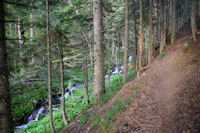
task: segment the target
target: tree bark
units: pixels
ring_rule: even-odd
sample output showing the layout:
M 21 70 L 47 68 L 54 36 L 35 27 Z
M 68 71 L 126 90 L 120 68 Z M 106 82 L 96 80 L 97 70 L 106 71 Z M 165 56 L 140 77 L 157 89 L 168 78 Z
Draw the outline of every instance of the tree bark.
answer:
M 171 45 L 174 45 L 176 40 L 176 0 L 172 0 L 171 3 L 172 1 L 171 12 L 171 27 L 172 25 L 171 30 L 172 28 L 171 33 Z
M 152 0 L 149 0 L 149 7 L 150 5 L 149 14 L 149 42 L 148 57 L 148 64 L 150 64 L 152 60 L 152 53 L 153 45 L 152 34 L 153 30 L 152 32 L 153 28 L 152 30 L 153 26 L 152 21 Z
M 68 125 L 67 114 L 66 115 L 65 104 L 65 96 L 64 81 L 64 69 L 63 65 L 64 67 L 63 63 L 64 65 L 63 60 L 63 50 L 61 47 L 61 49 L 60 52 L 61 50 L 60 55 L 60 67 L 61 81 L 61 89 L 62 103 L 61 101 L 62 106 L 61 104 L 62 110 L 62 115 L 65 125 Z
M 166 43 L 166 10 L 165 6 L 166 4 L 166 0 L 162 0 L 164 1 L 161 1 L 161 40 L 160 51 L 160 55 L 163 51 Z
M 126 83 L 128 74 L 128 52 L 129 38 L 129 13 L 128 15 L 129 11 L 129 4 L 128 0 L 126 0 L 125 3 L 126 12 L 125 15 L 125 40 L 124 55 L 124 71 L 123 78 L 123 82 Z
M 34 32 L 33 23 L 34 17 L 33 12 L 34 14 L 34 10 L 32 9 L 30 15 L 30 42 L 32 43 L 33 42 Z M 32 8 L 33 5 L 33 0 L 30 1 L 30 5 Z
M 22 50 L 23 52 L 22 48 L 24 44 L 23 38 L 22 35 L 23 37 L 22 33 L 23 29 L 22 25 L 20 21 L 21 21 L 19 17 L 18 19 L 18 26 L 17 24 L 18 30 L 18 34 L 19 44 L 20 50 L 19 54 L 20 58 L 20 65 L 21 63 L 20 70 L 20 74 L 21 76 L 24 75 L 25 72 L 24 67 L 23 63 L 24 65 L 23 60 L 24 56 L 23 58 L 23 54 Z
M 48 68 L 48 94 L 49 108 L 50 120 L 50 124 L 51 132 L 54 133 L 55 131 L 54 125 L 53 122 L 53 118 L 52 103 L 52 81 L 51 66 L 51 61 L 50 48 L 51 50 L 50 46 L 51 48 L 50 37 L 50 28 L 49 13 L 49 2 L 50 1 L 46 0 L 46 28 L 47 32 L 46 30 L 47 34 L 47 52 Z
M 61 100 L 62 114 L 63 120 L 66 126 L 67 124 L 68 126 L 67 114 L 65 108 L 65 95 L 64 80 L 64 66 L 63 57 L 64 59 L 63 50 L 63 46 L 60 32 L 59 31 L 57 26 L 57 33 L 58 43 L 57 41 L 58 45 L 58 49 L 60 58 L 60 74 L 61 88 L 61 92 L 62 102 Z
M 1 133 L 12 133 L 14 132 L 13 129 L 11 113 L 11 106 L 10 93 L 8 77 L 8 72 L 7 59 L 7 55 L 5 37 L 5 17 L 4 4 L 4 0 L 2 0 L 0 3 L 0 24 L 0 129 Z
M 116 52 L 115 56 L 116 60 L 116 64 L 118 76 L 118 82 L 120 83 L 121 82 L 120 79 L 119 66 L 119 62 L 118 58 L 120 55 L 120 35 L 118 32 L 118 43 L 117 41 L 118 46 L 116 48 Z
M 105 76 L 104 65 L 105 67 L 104 59 L 103 42 L 103 28 L 102 11 L 102 1 L 100 0 L 93 0 L 93 15 L 94 15 L 93 19 L 94 31 L 94 62 L 95 60 L 94 67 L 94 103 L 97 104 L 99 103 L 100 98 L 105 92 Z
M 153 24 L 153 31 L 154 29 L 153 36 L 153 43 L 156 44 L 158 43 L 158 0 L 153 0 L 154 2 L 153 1 L 154 10 L 153 11 L 154 17 L 153 21 L 154 19 Z
M 108 35 L 108 55 L 107 53 L 108 57 L 108 88 L 110 88 L 110 78 L 111 74 L 110 71 L 111 67 L 110 69 L 111 65 L 111 57 L 110 55 L 111 51 L 111 46 L 110 48 L 111 43 L 110 45 L 111 41 L 110 39 L 111 39 L 110 35 Z M 108 34 L 109 34 L 109 33 L 108 32 Z
M 87 61 L 88 54 L 87 49 L 88 49 L 87 45 L 89 44 L 83 44 L 85 45 L 84 48 L 84 68 L 83 72 L 84 82 L 85 91 L 86 103 L 89 104 L 90 104 L 88 90 L 88 59 Z M 85 37 L 86 39 L 86 36 Z
M 140 48 L 139 55 L 139 71 L 138 71 L 137 76 L 139 76 L 139 72 L 141 69 L 142 69 L 142 65 L 143 51 L 143 12 L 142 7 L 143 9 L 142 4 L 142 0 L 140 0 L 140 46 L 139 50 Z
M 191 24 L 192 34 L 194 42 L 197 42 L 197 32 L 196 19 L 196 12 L 197 4 L 197 0 L 193 0 L 192 5 L 192 11 L 191 20 Z
M 137 55 L 137 51 L 136 53 L 137 49 L 137 45 L 136 47 L 137 43 L 136 32 L 136 25 L 135 16 L 134 12 L 132 13 L 133 17 L 133 56 L 132 54 L 133 66 L 132 65 L 133 69 L 136 65 L 136 60 L 137 56 L 136 58 Z

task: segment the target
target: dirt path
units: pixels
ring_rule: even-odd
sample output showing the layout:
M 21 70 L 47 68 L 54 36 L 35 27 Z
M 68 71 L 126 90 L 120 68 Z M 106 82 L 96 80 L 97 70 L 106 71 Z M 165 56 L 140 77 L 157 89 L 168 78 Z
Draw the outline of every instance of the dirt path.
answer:
M 153 65 L 150 70 L 144 73 L 142 77 L 140 77 L 140 83 L 135 84 L 139 89 L 135 96 L 135 101 L 127 111 L 123 113 L 123 115 L 119 117 L 116 123 L 115 132 L 124 133 L 132 132 L 137 133 L 199 133 L 200 131 L 200 52 L 200 48 L 199 44 L 193 44 L 187 51 L 184 47 L 185 43 L 191 41 L 191 35 L 186 36 L 186 35 L 178 40 L 176 46 L 171 46 L 163 59 L 154 61 Z
M 114 127 L 113 132 L 120 133 L 200 133 L 200 51 L 200 42 L 196 43 L 187 43 L 192 41 L 191 35 L 182 34 L 189 31 L 183 31 L 190 28 L 182 28 L 181 34 L 177 35 L 180 39 L 177 38 L 176 45 L 168 47 L 164 56 L 165 57 L 158 57 L 151 65 L 146 67 L 147 69 L 142 73 L 140 77 L 131 81 L 124 85 L 116 95 L 104 105 L 91 108 L 88 112 L 89 114 L 94 113 L 98 114 L 102 114 L 113 105 L 114 102 L 118 100 L 124 100 L 125 98 L 132 97 L 134 100 L 128 109 L 123 113 L 118 114 L 115 119 Z M 83 116 L 81 115 L 77 117 L 68 126 L 64 127 L 60 133 L 96 133 L 100 129 L 100 125 L 93 125 L 92 123 L 95 119 L 91 117 L 87 120 L 85 124 L 80 124 L 80 118 Z M 137 86 L 137 91 L 133 96 L 133 89 Z M 191 44 L 187 49 L 185 43 Z

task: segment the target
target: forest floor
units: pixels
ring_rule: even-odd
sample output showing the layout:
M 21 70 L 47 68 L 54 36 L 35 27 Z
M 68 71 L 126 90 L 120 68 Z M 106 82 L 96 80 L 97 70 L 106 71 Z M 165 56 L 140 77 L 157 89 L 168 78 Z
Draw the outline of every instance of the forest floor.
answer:
M 141 76 L 125 84 L 115 96 L 104 105 L 100 105 L 92 108 L 87 112 L 90 114 L 95 113 L 100 115 L 101 124 L 97 125 L 93 124 L 95 117 L 89 117 L 85 123 L 81 125 L 80 120 L 83 115 L 79 116 L 67 126 L 62 129 L 61 133 L 94 133 L 98 132 L 100 128 L 105 128 L 102 123 L 105 122 L 104 117 L 101 117 L 104 113 L 112 107 L 116 101 L 122 101 L 126 98 L 133 98 L 131 104 L 125 109 L 124 109 L 113 116 L 113 123 L 106 127 L 105 132 L 128 133 L 200 133 L 200 51 L 200 42 L 196 43 L 192 42 L 191 34 L 185 34 L 188 32 L 179 31 L 181 32 L 177 34 L 178 38 L 175 46 L 168 46 L 163 57 L 158 57 L 148 66 L 143 69 Z M 135 87 L 137 91 L 133 93 Z

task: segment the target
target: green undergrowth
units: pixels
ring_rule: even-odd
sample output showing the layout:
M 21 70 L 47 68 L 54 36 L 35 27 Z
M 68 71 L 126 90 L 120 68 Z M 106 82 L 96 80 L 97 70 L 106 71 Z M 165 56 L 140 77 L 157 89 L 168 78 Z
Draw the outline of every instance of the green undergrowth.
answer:
M 87 104 L 84 95 L 85 92 L 82 86 L 79 86 L 77 90 L 74 91 L 73 98 L 70 95 L 70 97 L 66 99 L 66 103 L 65 105 L 68 118 L 68 121 L 70 121 L 72 120 L 83 111 L 90 107 L 91 106 Z M 22 132 L 27 133 L 41 133 L 50 132 L 49 121 L 49 115 L 47 115 L 47 116 L 38 121 L 34 122 L 33 122 Z M 56 131 L 58 132 L 64 125 L 64 122 L 62 118 L 62 110 L 63 109 L 59 108 L 53 111 L 53 119 Z M 93 99 L 91 86 L 90 85 L 89 93 L 90 97 L 89 98 L 91 103 L 93 103 Z
M 47 98 L 48 93 L 47 88 L 47 83 L 44 79 L 43 82 L 41 79 L 41 81 L 33 83 L 29 85 L 24 85 L 20 84 L 20 83 L 13 86 L 11 86 L 11 98 L 12 114 L 14 121 L 20 120 L 26 118 L 24 117 L 28 117 L 32 112 L 38 108 L 38 106 L 44 106 L 45 103 L 44 102 Z M 73 71 L 73 75 L 65 74 L 65 80 L 64 85 L 66 89 L 69 83 L 70 80 L 72 83 L 79 82 L 83 82 L 83 81 L 82 77 L 83 73 L 81 69 L 74 69 Z M 60 74 L 57 72 L 53 72 L 52 75 L 52 85 L 53 93 L 54 97 L 59 97 L 60 87 Z M 13 82 L 20 81 L 21 76 L 19 75 L 21 74 L 16 74 L 15 76 L 10 78 L 10 83 L 12 84 Z M 89 69 L 89 78 L 92 78 L 93 74 L 91 73 L 93 73 L 91 69 Z M 35 102 L 36 104 L 33 103 Z
M 12 111 L 12 115 L 14 119 L 19 119 L 23 116 L 30 115 L 34 107 L 33 105 L 34 101 L 41 102 L 39 101 L 43 101 L 47 98 L 47 94 L 46 89 L 43 85 L 39 84 L 33 84 L 33 85 L 24 89 L 22 88 L 24 87 L 18 86 L 17 88 L 13 89 L 11 89 L 11 101 Z M 25 101 L 27 102 L 24 102 Z
M 113 104 L 111 108 L 106 109 L 103 114 L 99 115 L 100 114 L 89 114 L 88 112 L 84 112 L 84 114 L 81 118 L 79 122 L 84 125 L 90 117 L 94 117 L 95 119 L 96 120 L 92 122 L 92 125 L 99 125 L 101 128 L 100 132 L 102 133 L 106 133 L 111 132 L 112 128 L 109 128 L 110 125 L 111 127 L 116 115 L 127 108 L 128 108 L 131 103 L 133 99 L 134 98 L 130 97 L 128 98 L 124 98 L 124 100 L 122 101 L 118 101 L 118 100 Z M 113 97 L 113 95 L 119 90 L 119 86 L 123 83 L 121 82 L 119 84 L 118 79 L 118 75 L 112 75 L 111 78 L 111 82 L 110 80 L 111 85 L 109 89 L 107 89 L 105 94 L 101 97 L 101 102 L 104 103 L 106 102 Z M 135 74 L 135 70 L 133 70 L 129 69 L 128 76 L 128 78 L 133 78 Z M 136 93 L 137 87 L 134 87 L 132 92 L 134 95 L 135 91 Z M 120 73 L 120 81 L 122 81 L 123 76 Z M 108 85 L 107 83 L 106 81 L 106 85 Z
M 91 106 L 86 103 L 85 95 L 85 91 L 83 87 L 84 86 L 79 86 L 77 90 L 74 91 L 74 98 L 70 97 L 66 99 L 66 108 L 67 112 L 68 120 L 71 121 L 77 116 L 81 113 L 84 113 L 83 117 L 81 118 L 80 122 L 83 123 L 91 116 L 87 115 L 87 109 L 91 108 L 89 107 Z M 41 133 L 50 132 L 49 121 L 49 115 L 48 115 L 45 117 L 40 119 L 39 121 L 33 122 L 22 132 L 26 133 L 36 133 L 34 132 Z M 113 97 L 114 94 L 119 90 L 119 86 L 123 83 L 120 82 L 119 84 L 118 79 L 118 75 L 112 75 L 110 81 L 110 88 L 108 88 L 108 83 L 106 78 L 106 92 L 101 98 L 101 102 L 104 103 L 106 102 Z M 57 132 L 64 126 L 64 122 L 62 118 L 62 111 L 60 107 L 59 109 L 57 109 L 53 112 L 53 116 L 55 128 Z M 93 95 L 92 84 L 89 84 L 89 93 L 91 105 L 93 102 Z M 121 108 L 121 104 L 113 107 L 115 113 L 117 109 L 114 108 L 120 108 L 118 107 L 119 105 Z M 130 77 L 134 75 L 134 71 L 129 71 L 129 73 Z M 122 73 L 120 76 L 121 82 L 122 80 Z
M 121 101 L 118 100 L 114 102 L 114 103 L 110 108 L 104 109 L 106 110 L 102 113 L 104 114 L 91 114 L 90 116 L 96 119 L 92 123 L 92 125 L 98 125 L 102 128 L 98 131 L 101 133 L 103 133 L 114 132 L 112 131 L 113 127 L 113 123 L 115 120 L 115 116 L 121 112 L 122 112 L 129 107 L 129 106 L 132 102 L 133 101 L 133 97 L 126 97 L 128 98 L 123 98 L 123 100 Z M 135 91 L 136 93 L 137 87 L 134 87 L 132 92 L 134 95 Z M 88 115 L 87 117 L 89 117 Z

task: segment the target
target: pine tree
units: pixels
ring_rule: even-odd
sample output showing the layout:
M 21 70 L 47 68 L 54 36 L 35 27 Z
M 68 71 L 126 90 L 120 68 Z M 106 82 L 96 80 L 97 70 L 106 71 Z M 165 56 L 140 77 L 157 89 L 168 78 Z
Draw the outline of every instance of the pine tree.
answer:
M 196 12 L 197 4 L 197 0 L 193 0 L 192 3 L 192 9 L 191 22 L 191 26 L 193 39 L 196 43 L 197 41 L 197 34 L 196 36 L 197 32 L 196 19 Z
M 0 132 L 3 133 L 12 133 L 13 131 L 12 119 L 11 114 L 11 108 L 10 93 L 8 77 L 8 73 L 7 58 L 7 52 L 5 38 L 5 17 L 4 4 L 4 0 L 2 0 L 0 3 L 0 40 L 0 106 L 1 104 L 0 111 Z
M 126 12 L 125 13 L 125 40 L 124 55 L 124 72 L 123 79 L 124 83 L 126 83 L 128 74 L 128 53 L 129 39 L 129 4 L 128 0 L 126 0 L 125 3 Z
M 52 75 L 51 60 L 51 55 L 50 51 L 51 49 L 50 34 L 50 28 L 49 13 L 49 2 L 50 1 L 46 0 L 46 22 L 47 26 L 46 24 L 47 32 L 46 30 L 47 34 L 47 52 L 48 68 L 48 92 L 49 108 L 50 120 L 50 124 L 51 132 L 54 133 L 55 131 L 54 125 L 53 122 L 53 118 L 52 103 Z
M 93 0 L 93 12 L 94 18 L 93 16 L 94 34 L 94 103 L 97 104 L 99 103 L 100 98 L 105 92 L 105 78 L 104 65 L 105 67 L 104 60 L 103 43 L 103 28 L 102 11 L 102 1 L 100 0 Z

